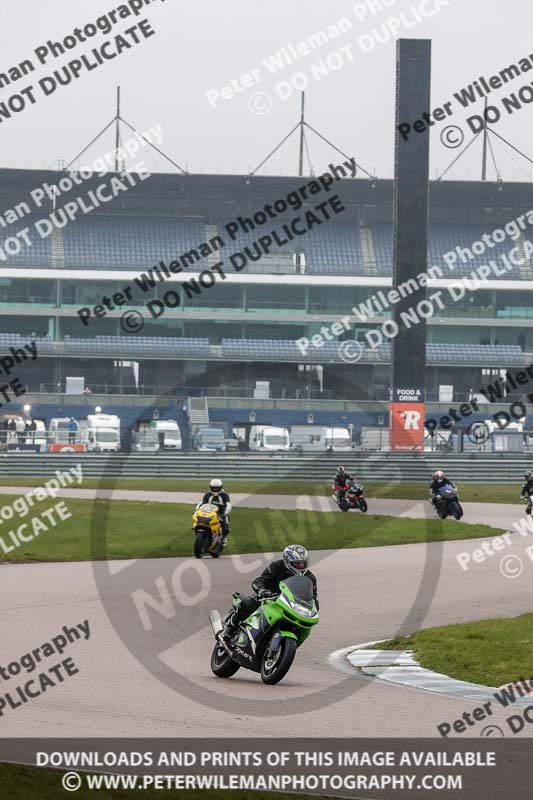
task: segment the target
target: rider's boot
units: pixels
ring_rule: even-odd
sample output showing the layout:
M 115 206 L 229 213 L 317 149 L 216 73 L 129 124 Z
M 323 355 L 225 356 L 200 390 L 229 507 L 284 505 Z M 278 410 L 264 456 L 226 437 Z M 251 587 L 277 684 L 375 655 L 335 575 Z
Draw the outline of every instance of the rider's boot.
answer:
M 239 593 L 236 591 L 233 595 L 232 602 L 233 611 L 227 620 L 225 624 L 223 636 L 227 640 L 231 639 L 238 629 L 239 623 L 239 616 L 238 612 L 242 601 Z

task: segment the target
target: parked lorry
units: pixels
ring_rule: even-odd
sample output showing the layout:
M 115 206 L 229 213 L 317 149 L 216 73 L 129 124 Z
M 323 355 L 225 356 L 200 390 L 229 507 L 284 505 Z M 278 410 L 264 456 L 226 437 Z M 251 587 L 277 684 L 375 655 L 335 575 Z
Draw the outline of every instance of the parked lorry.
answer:
M 150 427 L 141 427 L 138 431 L 134 431 L 132 435 L 132 442 L 131 449 L 135 452 L 158 452 L 160 448 L 159 436 L 156 430 Z
M 312 425 L 296 425 L 291 427 L 290 436 L 292 450 L 293 449 L 300 452 L 324 452 L 329 450 L 335 452 L 347 452 L 352 450 L 352 441 L 350 432 L 347 428 Z
M 182 450 L 182 438 L 180 428 L 176 420 L 152 420 L 150 423 L 150 428 L 155 430 L 159 436 L 161 433 L 160 441 L 163 450 Z
M 101 414 L 96 414 L 88 415 L 86 420 L 80 421 L 80 433 L 81 443 L 84 444 L 88 452 L 118 452 L 120 449 L 120 419 L 117 415 Z
M 290 439 L 289 432 L 286 428 L 263 425 L 255 425 L 250 428 L 249 439 L 249 449 L 253 451 L 285 451 L 290 449 Z

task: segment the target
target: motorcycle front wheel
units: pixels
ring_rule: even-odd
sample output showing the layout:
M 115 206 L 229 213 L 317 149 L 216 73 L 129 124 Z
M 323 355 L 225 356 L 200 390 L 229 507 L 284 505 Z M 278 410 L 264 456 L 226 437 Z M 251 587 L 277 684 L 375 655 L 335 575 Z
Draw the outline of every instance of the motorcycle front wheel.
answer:
M 361 499 L 359 502 L 359 506 L 361 511 L 364 513 L 366 513 L 368 509 L 368 505 L 366 501 L 367 500 Z
M 297 641 L 284 635 L 279 646 L 271 658 L 267 658 L 268 649 L 263 657 L 261 665 L 261 677 L 264 683 L 270 685 L 276 684 L 283 679 L 292 665 L 296 653 Z
M 201 558 L 206 552 L 208 545 L 207 537 L 206 533 L 202 531 L 198 531 L 196 534 L 194 544 L 194 556 L 197 558 Z
M 451 504 L 451 510 L 454 517 L 457 520 L 461 519 L 463 515 L 463 510 L 461 506 L 458 502 L 455 502 Z
M 240 665 L 233 660 L 222 646 L 217 643 L 213 650 L 211 658 L 211 667 L 212 671 L 217 677 L 226 678 L 232 677 L 239 669 Z

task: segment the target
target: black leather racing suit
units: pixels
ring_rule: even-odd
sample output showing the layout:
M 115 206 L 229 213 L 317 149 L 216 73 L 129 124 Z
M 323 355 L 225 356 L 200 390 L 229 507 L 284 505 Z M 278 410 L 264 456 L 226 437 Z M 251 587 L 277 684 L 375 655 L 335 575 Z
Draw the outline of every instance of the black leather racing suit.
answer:
M 239 607 L 234 611 L 230 622 L 231 628 L 231 633 L 235 631 L 238 625 L 258 608 L 260 601 L 256 594 L 264 590 L 274 593 L 279 594 L 279 586 L 280 582 L 294 575 L 286 567 L 283 559 L 279 559 L 267 566 L 261 575 L 256 578 L 252 583 L 252 587 L 256 595 L 246 597 L 242 597 Z M 317 581 L 315 575 L 309 570 L 304 574 L 311 579 L 313 584 L 313 596 L 318 609 L 319 605 L 317 594 Z
M 447 485 L 449 485 L 455 488 L 455 483 L 446 477 L 440 480 L 433 478 L 429 485 L 430 493 L 430 497 L 434 506 L 436 507 L 436 501 L 438 494 L 439 489 Z
M 521 497 L 528 497 L 528 503 L 526 509 L 526 513 L 531 514 L 533 503 L 533 478 L 524 483 L 521 489 Z

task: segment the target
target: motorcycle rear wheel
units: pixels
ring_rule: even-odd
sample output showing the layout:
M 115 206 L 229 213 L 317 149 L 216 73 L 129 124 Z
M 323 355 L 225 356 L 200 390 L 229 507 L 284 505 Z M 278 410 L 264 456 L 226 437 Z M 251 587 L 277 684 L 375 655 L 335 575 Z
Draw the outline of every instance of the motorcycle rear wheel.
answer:
M 217 642 L 213 650 L 211 658 L 211 670 L 217 677 L 226 678 L 232 677 L 239 669 L 240 665 L 233 660 L 222 646 Z
M 283 679 L 292 665 L 296 653 L 297 645 L 297 641 L 284 635 L 273 659 L 267 659 L 267 652 L 263 657 L 261 665 L 261 677 L 264 683 L 270 685 L 276 684 Z

